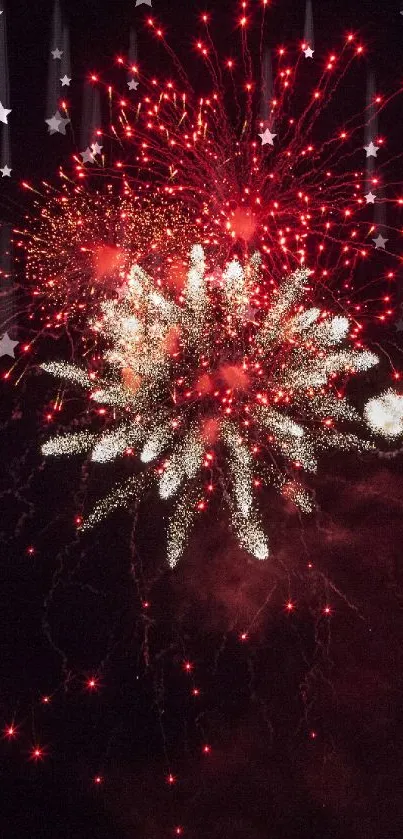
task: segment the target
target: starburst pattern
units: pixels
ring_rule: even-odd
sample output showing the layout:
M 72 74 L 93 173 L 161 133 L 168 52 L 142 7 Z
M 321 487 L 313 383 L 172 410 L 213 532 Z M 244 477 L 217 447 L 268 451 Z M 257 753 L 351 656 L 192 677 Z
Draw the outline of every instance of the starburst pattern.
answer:
M 103 433 L 84 431 L 56 437 L 42 447 L 45 455 L 78 454 L 89 450 L 93 462 L 110 463 L 130 452 L 138 455 L 134 474 L 97 505 L 83 526 L 92 527 L 116 507 L 138 498 L 155 482 L 162 502 L 176 501 L 168 527 L 168 561 L 173 567 L 183 552 L 195 514 L 208 506 L 208 493 L 218 487 L 228 502 L 232 525 L 243 548 L 260 560 L 269 557 L 269 547 L 256 501 L 255 489 L 263 482 L 272 484 L 305 513 L 313 508 L 309 494 L 296 477 L 299 470 L 316 472 L 318 453 L 328 448 L 370 450 L 374 445 L 356 435 L 349 426 L 360 422 L 359 412 L 340 394 L 336 383 L 354 373 L 367 370 L 378 363 L 377 356 L 366 350 L 350 349 L 346 344 L 349 328 L 348 318 L 303 305 L 310 291 L 310 270 L 302 266 L 287 277 L 267 305 L 258 305 L 262 282 L 258 252 L 244 265 L 235 259 L 225 266 L 219 288 L 208 271 L 204 249 L 198 244 L 192 247 L 186 283 L 177 300 L 160 288 L 142 268 L 135 264 L 118 298 L 102 303 L 102 314 L 92 325 L 106 340 L 104 374 L 100 379 L 72 364 L 50 363 L 42 365 L 47 372 L 86 389 L 92 401 L 110 407 L 110 418 Z M 248 317 L 249 302 L 254 302 L 254 320 Z M 265 451 L 264 466 L 259 466 L 259 450 Z
M 387 438 L 395 438 L 403 434 L 403 396 L 395 393 L 391 388 L 377 398 L 373 398 L 368 401 L 365 407 L 364 412 L 365 420 L 373 432 Z

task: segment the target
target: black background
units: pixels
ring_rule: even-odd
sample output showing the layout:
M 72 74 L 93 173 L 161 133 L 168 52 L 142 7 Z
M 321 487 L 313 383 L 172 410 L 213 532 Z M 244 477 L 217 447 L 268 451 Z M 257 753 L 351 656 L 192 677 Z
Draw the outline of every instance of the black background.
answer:
M 93 536 L 75 540 L 72 523 L 80 500 L 80 463 L 61 461 L 40 469 L 39 443 L 48 433 L 41 423 L 50 385 L 34 374 L 15 396 L 18 416 L 7 421 L 10 389 L 5 393 L 2 462 L 8 464 L 3 496 L 0 717 L 19 726 L 17 738 L 1 743 L 1 837 L 78 837 L 162 839 L 173 835 L 177 824 L 189 838 L 272 839 L 391 839 L 402 835 L 402 538 L 403 483 L 400 457 L 390 460 L 325 457 L 317 481 L 321 512 L 302 523 L 278 500 L 267 498 L 274 559 L 263 566 L 250 561 L 233 545 L 223 515 L 203 533 L 196 533 L 187 558 L 173 575 L 165 570 L 163 530 L 157 505 L 144 508 L 134 554 L 129 551 L 130 517 L 119 512 Z M 7 12 L 11 98 L 13 183 L 0 183 L 4 220 L 17 220 L 26 200 L 14 181 L 49 179 L 72 150 L 70 137 L 48 137 L 44 121 L 52 3 L 9 0 Z M 78 112 L 83 78 L 93 69 L 107 75 L 117 55 L 126 52 L 130 26 L 138 28 L 140 62 L 164 75 L 166 55 L 143 31 L 149 7 L 134 8 L 134 0 L 71 0 L 63 6 L 72 41 L 72 109 Z M 359 31 L 381 88 L 403 83 L 403 18 L 395 1 L 319 0 L 314 4 L 315 50 L 325 53 L 350 30 Z M 205 6 L 189 0 L 153 0 L 152 14 L 159 18 L 194 79 L 199 64 L 192 51 L 199 11 L 212 11 L 212 29 L 220 54 L 234 53 L 236 3 L 220 0 Z M 269 3 L 267 37 L 271 47 L 303 37 L 304 1 L 278 0 Z M 47 749 L 43 762 L 29 761 L 31 745 L 38 742 Z M 381 127 L 401 144 L 401 120 Z M 86 680 L 95 673 L 100 687 L 93 694 L 86 689 Z M 289 596 L 298 606 L 291 616 L 283 611 Z M 326 601 L 334 608 L 330 621 L 321 614 Z M 169 770 L 178 778 L 172 789 L 164 781 Z M 182 669 L 187 658 L 195 664 L 191 676 Z M 238 636 L 252 622 L 246 644 Z M 192 684 L 200 687 L 200 698 L 191 696 Z M 44 694 L 52 696 L 49 708 L 40 702 Z M 103 476 L 89 494 L 101 492 Z M 97 787 L 92 780 L 99 772 L 104 782 Z M 204 742 L 212 745 L 209 756 L 202 753 Z M 35 544 L 33 557 L 25 549 Z

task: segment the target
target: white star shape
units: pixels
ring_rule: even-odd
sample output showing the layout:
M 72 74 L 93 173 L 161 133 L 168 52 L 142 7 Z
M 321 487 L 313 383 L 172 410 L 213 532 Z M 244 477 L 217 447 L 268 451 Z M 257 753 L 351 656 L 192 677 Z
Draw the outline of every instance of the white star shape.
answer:
M 268 128 L 263 132 L 258 135 L 262 140 L 262 146 L 267 144 L 274 145 L 273 140 L 277 135 L 278 134 L 272 134 Z
M 71 78 L 68 77 L 66 73 L 64 76 L 65 77 L 60 78 L 60 80 L 62 84 L 62 86 L 70 86 Z
M 135 79 L 131 79 L 131 80 L 127 82 L 128 86 L 130 90 L 137 90 L 139 83 L 138 81 L 135 81 Z
M 378 146 L 374 145 L 373 141 L 371 141 L 368 146 L 366 146 L 362 147 L 366 150 L 366 156 L 368 157 L 372 157 L 370 156 L 376 157 L 377 155 L 377 151 L 380 150 Z
M 8 116 L 11 112 L 11 109 L 5 109 L 1 102 L 0 103 L 0 121 L 6 124 L 8 124 Z
M 91 150 L 93 155 L 97 155 L 100 154 L 103 147 L 102 145 L 98 144 L 98 142 L 96 142 L 91 145 Z
M 366 203 L 369 204 L 374 204 L 376 196 L 376 195 L 371 192 L 373 191 L 371 191 L 365 195 Z
M 152 7 L 152 0 L 136 0 L 136 7 L 137 7 L 142 4 L 145 4 L 151 7 Z
M 313 58 L 313 55 L 314 51 L 311 47 L 307 47 L 304 51 L 305 57 L 308 58 Z
M 9 356 L 15 359 L 15 348 L 19 342 L 11 340 L 8 334 L 9 333 L 5 333 L 0 340 L 0 357 L 5 356 Z
M 94 153 L 89 147 L 84 151 L 79 153 L 81 154 L 83 164 L 84 163 L 94 163 L 95 161 L 94 157 Z
M 372 241 L 374 242 L 377 249 L 380 248 L 385 249 L 385 245 L 388 240 L 384 238 L 380 233 L 378 237 L 373 239 Z
M 7 166 L 9 165 L 5 164 L 3 168 L 0 167 L 0 172 L 2 173 L 2 177 L 10 177 L 12 169 Z
M 51 50 L 51 53 L 54 59 L 61 59 L 62 54 L 63 56 L 63 51 L 62 51 L 58 48 L 53 49 L 55 50 Z
M 55 114 L 54 116 L 50 118 L 45 120 L 45 121 L 48 125 L 50 133 L 51 132 L 56 132 L 59 130 L 59 126 L 61 121 Z
M 49 132 L 51 134 L 57 133 L 66 134 L 66 125 L 71 121 L 68 119 L 64 119 L 58 110 L 51 118 L 45 120 L 48 126 Z

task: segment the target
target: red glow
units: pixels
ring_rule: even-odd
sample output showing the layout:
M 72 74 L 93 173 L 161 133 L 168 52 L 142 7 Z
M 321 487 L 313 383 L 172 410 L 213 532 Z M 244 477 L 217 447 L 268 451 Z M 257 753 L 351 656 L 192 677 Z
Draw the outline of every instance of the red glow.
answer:
M 31 760 L 38 762 L 42 760 L 43 760 L 45 753 L 43 748 L 38 745 L 32 747 L 30 755 Z
M 230 364 L 221 366 L 219 370 L 219 374 L 224 383 L 230 388 L 236 390 L 247 390 L 249 386 L 249 378 L 244 369 L 239 365 L 234 365 Z
M 4 737 L 8 739 L 13 739 L 17 734 L 17 727 L 13 724 L 11 724 L 4 729 Z
M 94 250 L 93 258 L 94 264 L 94 274 L 97 279 L 102 279 L 118 270 L 122 265 L 124 257 L 122 250 L 112 246 L 101 245 Z
M 170 327 L 161 341 L 161 345 L 164 352 L 168 355 L 172 357 L 176 355 L 179 351 L 180 347 L 180 338 L 181 334 L 179 326 L 173 325 L 175 326 Z
M 122 369 L 122 379 L 123 383 L 133 394 L 136 393 L 140 386 L 142 380 L 140 375 L 127 366 Z
M 220 427 L 220 422 L 216 419 L 211 418 L 204 421 L 202 428 L 202 434 L 203 438 L 207 445 L 212 446 L 217 440 L 219 435 Z

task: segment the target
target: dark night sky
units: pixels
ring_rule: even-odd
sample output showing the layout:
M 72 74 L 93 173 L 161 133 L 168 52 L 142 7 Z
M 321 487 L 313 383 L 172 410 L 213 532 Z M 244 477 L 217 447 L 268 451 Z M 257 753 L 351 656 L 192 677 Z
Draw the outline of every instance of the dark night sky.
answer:
M 131 569 L 130 516 L 120 512 L 94 534 L 77 541 L 71 528 L 82 478 L 80 463 L 61 461 L 41 468 L 37 450 L 43 436 L 42 407 L 49 395 L 49 384 L 33 374 L 16 397 L 20 415 L 8 423 L 9 395 L 2 402 L 4 481 L 0 576 L 0 726 L 15 720 L 20 729 L 15 742 L 0 742 L 1 839 L 133 839 L 165 839 L 180 824 L 187 839 L 401 839 L 403 828 L 403 646 L 402 546 L 403 542 L 403 479 L 400 459 L 325 457 L 315 482 L 320 506 L 317 516 L 301 521 L 282 501 L 266 497 L 274 557 L 267 565 L 251 561 L 234 546 L 221 513 L 206 534 L 196 533 L 187 557 L 173 575 L 165 571 L 163 529 L 154 504 L 144 508 Z M 13 159 L 15 179 L 49 180 L 72 150 L 70 138 L 47 137 L 44 116 L 52 0 L 7 0 Z M 78 112 L 83 78 L 93 68 L 107 74 L 116 55 L 127 50 L 129 26 L 138 25 L 140 62 L 163 73 L 166 59 L 142 31 L 147 7 L 134 10 L 134 0 L 64 0 L 64 14 L 71 28 L 73 78 L 71 101 Z M 315 47 L 331 46 L 350 29 L 359 29 L 382 87 L 403 81 L 403 21 L 397 0 L 314 0 Z M 153 12 L 161 19 L 192 75 L 198 65 L 189 55 L 198 12 L 209 8 L 215 15 L 219 53 L 231 50 L 234 1 L 153 0 Z M 268 34 L 270 47 L 302 37 L 305 0 L 270 0 Z M 14 183 L 0 184 L 0 211 L 6 221 L 16 221 L 24 200 Z M 29 760 L 30 747 L 38 741 L 47 748 L 46 758 L 38 765 Z M 401 143 L 401 124 L 381 126 Z M 293 615 L 284 614 L 284 604 L 290 597 L 299 604 Z M 164 781 L 169 768 L 179 778 L 172 790 Z M 99 690 L 87 691 L 86 680 L 97 673 Z M 331 602 L 334 613 L 330 621 L 320 613 L 324 603 Z M 238 634 L 253 621 L 248 642 L 240 643 Z M 195 662 L 191 676 L 183 671 L 184 660 Z M 99 773 L 105 781 L 97 788 L 92 779 Z M 42 695 L 52 695 L 49 707 L 40 702 Z M 192 685 L 200 687 L 200 698 L 191 696 Z M 140 608 L 144 597 L 150 601 L 149 611 Z M 211 743 L 211 754 L 203 755 L 204 743 Z M 32 557 L 25 551 L 31 543 L 37 548 Z M 100 494 L 99 484 L 88 493 Z

